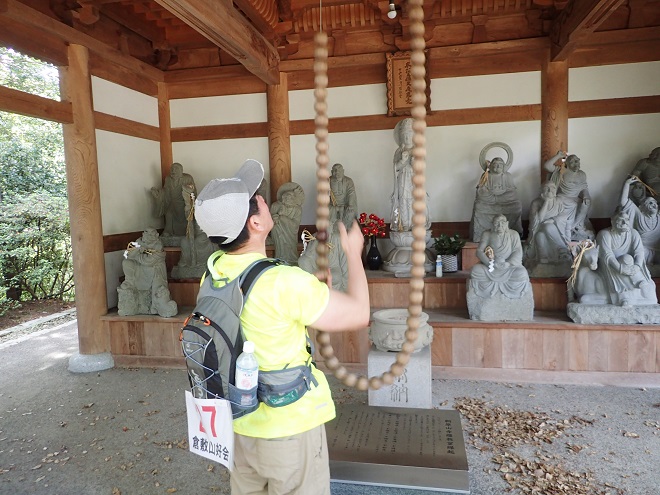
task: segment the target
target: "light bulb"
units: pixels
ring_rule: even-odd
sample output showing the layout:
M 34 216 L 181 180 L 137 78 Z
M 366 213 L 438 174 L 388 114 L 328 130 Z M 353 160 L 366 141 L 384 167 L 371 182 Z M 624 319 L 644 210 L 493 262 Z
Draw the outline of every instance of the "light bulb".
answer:
M 397 14 L 396 12 L 394 3 L 390 3 L 389 6 L 389 11 L 387 14 L 388 18 L 393 19 L 395 18 Z

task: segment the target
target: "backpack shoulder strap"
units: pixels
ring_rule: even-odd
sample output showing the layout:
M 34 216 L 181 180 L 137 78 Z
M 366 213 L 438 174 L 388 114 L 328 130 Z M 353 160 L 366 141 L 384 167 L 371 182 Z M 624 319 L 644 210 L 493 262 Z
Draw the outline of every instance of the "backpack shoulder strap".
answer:
M 255 281 L 260 277 L 262 273 L 269 269 L 284 263 L 281 260 L 272 258 L 265 258 L 257 261 L 248 266 L 239 277 L 239 282 L 241 291 L 245 300 L 250 292 Z

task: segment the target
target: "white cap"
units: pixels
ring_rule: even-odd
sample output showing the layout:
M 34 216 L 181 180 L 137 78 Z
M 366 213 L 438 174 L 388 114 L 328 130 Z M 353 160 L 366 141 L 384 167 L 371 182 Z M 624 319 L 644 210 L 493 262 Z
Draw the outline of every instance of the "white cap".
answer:
M 249 341 L 245 341 L 243 345 L 243 352 L 250 353 L 254 353 L 255 349 L 255 345 L 254 342 Z
M 261 184 L 264 176 L 263 164 L 255 160 L 247 159 L 233 178 L 214 179 L 207 184 L 199 194 L 195 202 L 195 218 L 201 229 L 210 237 L 227 237 L 223 244 L 231 242 L 240 234 L 246 223 L 249 211 L 249 201 Z

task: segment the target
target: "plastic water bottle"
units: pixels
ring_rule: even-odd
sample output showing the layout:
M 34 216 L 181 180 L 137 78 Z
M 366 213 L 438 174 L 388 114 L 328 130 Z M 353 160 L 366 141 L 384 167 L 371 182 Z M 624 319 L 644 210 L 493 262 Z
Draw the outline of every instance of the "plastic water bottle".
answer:
M 442 277 L 443 275 L 443 270 L 441 257 L 439 254 L 436 259 L 436 277 Z
M 254 354 L 255 346 L 253 342 L 249 341 L 245 341 L 243 345 L 243 351 L 236 360 L 235 385 L 240 393 L 240 405 L 245 406 L 250 406 L 256 403 L 257 399 L 258 369 L 258 363 Z

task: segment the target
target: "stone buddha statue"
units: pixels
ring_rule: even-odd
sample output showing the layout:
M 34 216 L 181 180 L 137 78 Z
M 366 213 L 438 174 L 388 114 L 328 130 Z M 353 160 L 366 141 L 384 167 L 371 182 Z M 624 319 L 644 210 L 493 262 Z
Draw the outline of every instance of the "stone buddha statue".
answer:
M 508 144 L 495 142 L 488 145 L 482 150 L 479 159 L 480 166 L 484 171 L 477 187 L 470 227 L 470 236 L 473 242 L 479 242 L 482 234 L 486 230 L 490 229 L 494 217 L 501 214 L 505 215 L 511 227 L 521 235 L 523 233 L 521 216 L 522 212 L 522 206 L 518 197 L 513 177 L 508 171 L 513 161 L 513 154 Z M 500 147 L 506 151 L 508 157 L 506 163 L 501 157 L 497 157 L 488 162 L 485 158 L 487 152 L 494 147 Z
M 524 321 L 532 319 L 534 303 L 531 284 L 527 271 L 522 265 L 522 246 L 518 232 L 509 228 L 508 221 L 505 215 L 500 214 L 493 217 L 492 228 L 482 233 L 476 255 L 480 262 L 472 268 L 468 285 L 467 295 L 468 311 L 471 319 L 486 321 Z

